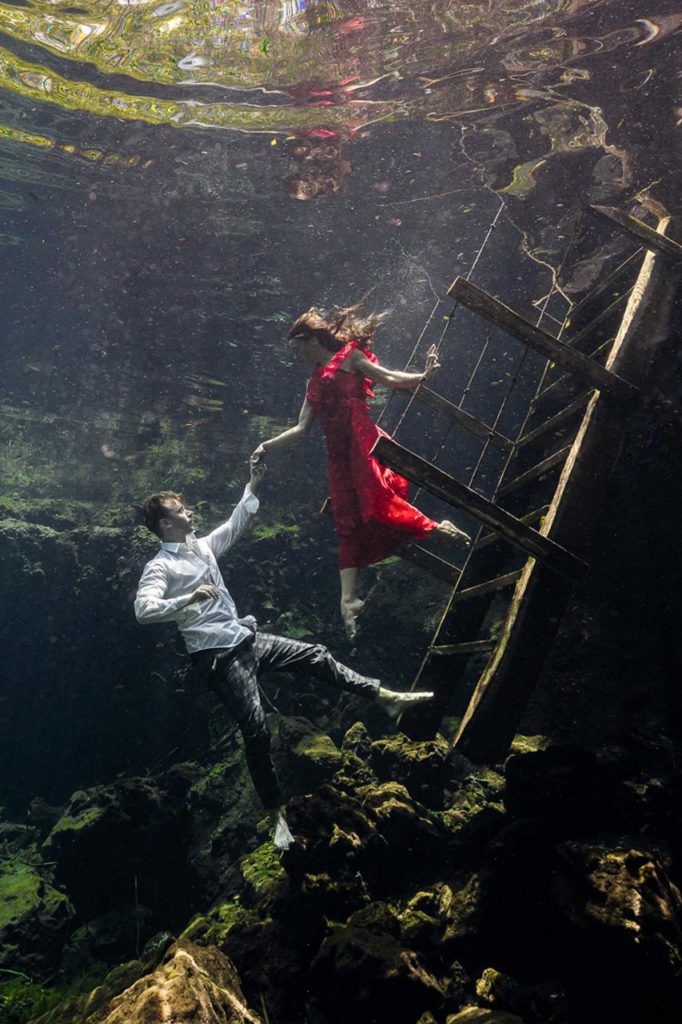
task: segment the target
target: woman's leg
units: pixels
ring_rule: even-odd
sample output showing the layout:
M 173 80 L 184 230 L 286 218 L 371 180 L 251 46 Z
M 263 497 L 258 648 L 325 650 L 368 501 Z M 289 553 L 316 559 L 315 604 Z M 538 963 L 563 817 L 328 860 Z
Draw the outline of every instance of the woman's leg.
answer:
M 340 569 L 341 597 L 341 616 L 349 639 L 354 639 L 356 631 L 356 616 L 365 604 L 357 595 L 358 570 L 355 566 L 348 568 Z

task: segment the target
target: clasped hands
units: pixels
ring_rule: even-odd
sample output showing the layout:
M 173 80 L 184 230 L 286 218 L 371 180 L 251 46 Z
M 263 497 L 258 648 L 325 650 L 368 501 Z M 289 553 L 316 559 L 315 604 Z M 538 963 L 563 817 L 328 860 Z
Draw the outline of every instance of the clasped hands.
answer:
M 426 358 L 425 369 L 421 377 L 421 382 L 425 382 L 429 380 L 432 375 L 441 367 L 438 357 L 436 346 L 432 345 L 427 352 Z

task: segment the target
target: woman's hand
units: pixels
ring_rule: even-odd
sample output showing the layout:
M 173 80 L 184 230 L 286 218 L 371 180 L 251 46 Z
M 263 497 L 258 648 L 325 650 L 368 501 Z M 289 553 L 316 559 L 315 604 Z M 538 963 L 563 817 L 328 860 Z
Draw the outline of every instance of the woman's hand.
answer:
M 266 452 L 265 447 L 262 442 L 253 452 L 250 457 L 250 463 L 252 467 L 256 465 L 264 459 Z
M 256 459 L 255 454 L 250 457 L 250 471 L 249 488 L 254 495 L 257 495 L 267 471 L 267 467 L 263 457 Z
M 426 357 L 425 369 L 421 379 L 425 382 L 428 381 L 432 375 L 440 369 L 441 365 L 438 360 L 438 355 L 435 345 L 432 345 L 428 351 Z

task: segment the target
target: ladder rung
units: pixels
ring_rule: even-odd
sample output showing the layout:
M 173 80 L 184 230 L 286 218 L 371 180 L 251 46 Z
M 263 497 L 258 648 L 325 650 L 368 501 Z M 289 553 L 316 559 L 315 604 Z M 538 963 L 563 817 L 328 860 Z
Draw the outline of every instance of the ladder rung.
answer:
M 529 525 L 540 520 L 546 515 L 550 507 L 548 503 L 521 517 L 520 521 Z M 499 542 L 502 538 L 495 532 L 488 532 L 480 539 L 476 541 L 475 548 L 476 552 L 490 545 L 495 542 Z
M 614 283 L 627 267 L 643 253 L 641 247 L 632 253 L 617 267 L 612 271 L 588 293 L 574 305 L 569 314 L 569 319 L 574 320 L 578 314 L 592 302 L 607 291 L 610 285 Z
M 572 576 L 586 568 L 586 564 L 568 551 L 522 522 L 510 513 L 471 488 L 457 481 L 441 469 L 386 436 L 380 436 L 370 453 L 383 463 L 452 505 L 463 508 L 485 524 L 534 557 L 542 559 L 553 571 Z
M 415 399 L 443 413 L 470 433 L 489 443 L 496 448 L 506 453 L 510 452 L 514 446 L 513 442 L 502 434 L 426 386 L 422 385 L 414 392 Z
M 646 247 L 666 257 L 676 260 L 682 260 L 682 246 L 649 226 L 639 219 L 616 208 L 595 205 L 591 205 L 587 208 L 599 218 L 607 221 L 611 227 L 625 234 L 639 242 L 643 242 Z
M 483 583 L 470 587 L 455 594 L 453 598 L 454 603 L 486 595 L 511 586 L 515 584 L 521 575 L 522 570 L 519 569 L 487 581 Z
M 622 302 L 628 299 L 635 285 L 622 292 L 616 299 L 615 299 L 588 324 L 582 328 L 574 335 L 564 339 L 567 344 L 578 350 L 583 341 L 591 335 L 599 326 L 610 318 Z
M 560 386 L 568 382 L 573 380 L 570 374 L 563 373 L 545 388 L 538 393 L 532 401 L 532 405 L 536 405 L 540 399 L 544 398 L 554 390 Z M 589 355 L 589 359 L 595 359 L 601 355 L 606 349 L 614 343 L 615 338 L 607 338 L 595 349 Z
M 573 350 L 570 346 L 538 328 L 494 297 L 462 277 L 458 277 L 449 290 L 449 294 L 475 313 L 519 340 L 548 359 L 575 374 L 580 375 L 588 380 L 596 387 L 620 399 L 632 399 L 639 391 L 634 385 L 598 364 L 594 363 L 586 356 Z
M 540 425 L 521 437 L 517 442 L 517 447 L 520 448 L 536 440 L 547 432 L 551 432 L 553 429 L 569 419 L 584 407 L 590 399 L 592 392 L 588 392 L 580 396 L 568 405 L 562 410 L 546 420 Z
M 498 490 L 497 496 L 501 497 L 537 478 L 565 460 L 573 445 L 568 444 L 559 450 L 515 478 Z
M 461 569 L 446 561 L 420 545 L 409 543 L 403 545 L 398 552 L 400 557 L 426 571 L 435 577 L 447 582 L 452 586 L 456 585 L 461 575 Z
M 497 641 L 491 639 L 453 644 L 439 645 L 432 646 L 428 649 L 430 654 L 436 656 L 451 656 L 468 655 L 487 652 L 493 650 L 497 644 Z

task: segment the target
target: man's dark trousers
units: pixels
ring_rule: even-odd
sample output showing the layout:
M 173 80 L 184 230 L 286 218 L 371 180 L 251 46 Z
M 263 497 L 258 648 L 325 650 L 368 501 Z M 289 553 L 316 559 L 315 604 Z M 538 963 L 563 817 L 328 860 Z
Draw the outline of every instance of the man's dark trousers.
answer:
M 196 653 L 192 657 L 209 687 L 217 694 L 236 720 L 243 736 L 247 763 L 256 791 L 267 809 L 279 806 L 282 800 L 271 757 L 271 738 L 257 683 L 258 677 L 268 671 L 278 671 L 307 674 L 340 689 L 375 700 L 379 689 L 379 680 L 363 676 L 335 660 L 324 645 L 304 643 L 284 637 L 259 632 L 243 640 L 237 647 L 212 649 Z

